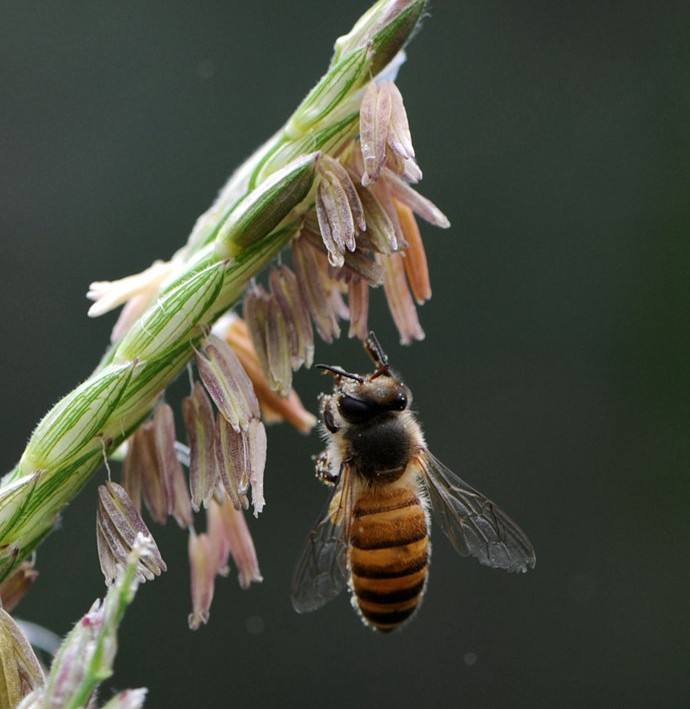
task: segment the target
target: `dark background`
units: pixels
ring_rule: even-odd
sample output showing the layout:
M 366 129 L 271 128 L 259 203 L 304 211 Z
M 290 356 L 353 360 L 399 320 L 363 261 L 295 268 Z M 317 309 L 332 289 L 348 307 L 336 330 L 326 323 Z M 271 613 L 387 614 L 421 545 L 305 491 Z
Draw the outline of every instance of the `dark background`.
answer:
M 689 404 L 690 54 L 687 2 L 538 2 L 439 0 L 412 46 L 400 78 L 425 179 L 421 188 L 445 210 L 454 225 L 448 233 L 424 227 L 435 297 L 421 312 L 428 339 L 407 349 L 400 346 L 379 292 L 372 321 L 415 395 L 430 444 L 439 457 L 507 509 L 529 533 L 538 552 L 537 570 L 523 577 L 507 576 L 457 557 L 436 533 L 431 579 L 422 613 L 401 634 L 380 637 L 363 628 L 343 597 L 312 616 L 294 614 L 287 599 L 292 565 L 326 492 L 313 480 L 310 458 L 320 444 L 281 425 L 269 431 L 268 508 L 253 527 L 265 583 L 242 593 L 233 578 L 219 582 L 210 625 L 193 634 L 185 626 L 189 608 L 186 538 L 173 524 L 153 530 L 171 570 L 142 588 L 124 623 L 112 687 L 149 686 L 149 707 L 238 706 L 683 707 L 690 701 L 688 583 L 690 416 Z M 126 275 L 175 250 L 234 166 L 279 126 L 325 67 L 335 37 L 348 30 L 367 2 L 258 1 L 40 3 L 3 1 L 0 29 L 0 359 L 2 388 L 0 470 L 11 469 L 33 425 L 50 405 L 86 376 L 104 349 L 113 317 L 87 322 L 84 294 L 90 280 Z M 18 612 L 63 634 L 103 589 L 94 543 L 95 487 L 98 473 L 39 552 L 40 581 Z M 367 362 L 356 344 L 344 338 L 332 347 L 318 346 L 317 358 L 361 369 Z M 297 386 L 311 409 L 323 381 L 314 371 L 298 373 Z

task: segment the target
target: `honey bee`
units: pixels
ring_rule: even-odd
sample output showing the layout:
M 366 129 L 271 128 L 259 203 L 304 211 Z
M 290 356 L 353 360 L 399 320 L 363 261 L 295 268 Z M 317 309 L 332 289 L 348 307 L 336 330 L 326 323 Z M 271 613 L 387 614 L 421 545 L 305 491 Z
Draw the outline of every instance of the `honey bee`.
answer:
M 419 606 L 427 585 L 430 555 L 430 508 L 456 551 L 463 556 L 473 556 L 483 565 L 512 572 L 525 572 L 536 564 L 534 548 L 524 532 L 490 500 L 459 478 L 428 451 L 420 426 L 410 410 L 412 392 L 389 367 L 388 359 L 372 331 L 364 344 L 375 365 L 374 372 L 364 377 L 335 366 L 318 365 L 336 378 L 333 394 L 321 396 L 321 417 L 327 448 L 317 459 L 316 476 L 334 489 L 325 513 L 310 533 L 293 577 L 292 604 L 298 613 L 317 610 L 348 585 L 353 606 L 367 625 L 381 632 L 393 631 L 411 618 Z

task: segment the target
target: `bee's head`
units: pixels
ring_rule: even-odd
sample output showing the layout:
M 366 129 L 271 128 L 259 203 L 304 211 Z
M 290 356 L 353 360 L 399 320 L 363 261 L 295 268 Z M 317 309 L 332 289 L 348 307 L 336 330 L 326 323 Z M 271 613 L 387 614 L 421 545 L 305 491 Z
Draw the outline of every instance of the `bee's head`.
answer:
M 376 368 L 374 372 L 365 376 L 350 372 L 336 366 L 322 365 L 316 366 L 335 376 L 334 393 L 333 397 L 339 413 L 346 422 L 353 424 L 364 423 L 382 414 L 404 411 L 410 405 L 412 397 L 410 390 L 390 369 L 387 358 L 372 331 L 364 345 L 374 361 Z

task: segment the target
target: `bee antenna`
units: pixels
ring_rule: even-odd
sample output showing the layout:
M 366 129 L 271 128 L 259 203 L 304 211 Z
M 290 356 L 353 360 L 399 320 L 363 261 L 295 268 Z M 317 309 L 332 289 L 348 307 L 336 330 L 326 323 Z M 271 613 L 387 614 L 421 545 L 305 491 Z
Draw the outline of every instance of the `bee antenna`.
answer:
M 377 377 L 383 374 L 388 374 L 390 366 L 388 358 L 381 345 L 374 331 L 372 329 L 369 333 L 364 345 L 367 352 L 377 367 L 376 371 L 373 376 L 373 378 Z
M 360 383 L 364 382 L 364 378 L 358 374 L 349 372 L 338 366 L 334 366 L 323 364 L 316 364 L 315 367 L 324 371 L 337 377 L 344 377 L 352 379 Z

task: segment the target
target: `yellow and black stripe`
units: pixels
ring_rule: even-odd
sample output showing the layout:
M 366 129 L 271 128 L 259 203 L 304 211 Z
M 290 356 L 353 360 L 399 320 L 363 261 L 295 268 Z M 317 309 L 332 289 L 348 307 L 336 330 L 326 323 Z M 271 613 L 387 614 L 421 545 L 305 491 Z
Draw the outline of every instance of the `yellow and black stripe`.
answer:
M 412 615 L 420 602 L 425 587 L 428 570 L 429 540 L 425 513 L 416 494 L 410 489 L 385 486 L 372 486 L 357 500 L 352 515 L 350 535 L 350 552 L 351 586 L 362 615 L 369 624 L 383 632 L 394 630 Z

